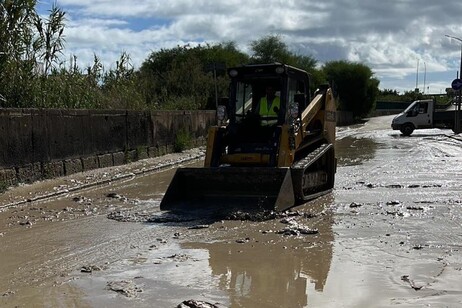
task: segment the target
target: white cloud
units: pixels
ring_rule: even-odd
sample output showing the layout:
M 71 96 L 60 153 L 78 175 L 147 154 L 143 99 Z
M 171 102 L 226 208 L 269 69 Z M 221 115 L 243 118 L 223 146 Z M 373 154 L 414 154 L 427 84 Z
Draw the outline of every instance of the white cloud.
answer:
M 346 60 L 362 62 L 371 67 L 381 82 L 381 88 L 402 88 L 403 84 L 412 89 L 415 85 L 417 60 L 420 64 L 420 72 L 424 69 L 429 85 L 439 88 L 445 83 L 449 85 L 459 67 L 460 51 L 460 42 L 448 38 L 443 35 L 462 35 L 462 27 L 459 22 L 462 11 L 462 6 L 458 0 L 439 2 L 431 0 L 397 0 L 393 1 L 365 0 L 325 0 L 321 2 L 312 0 L 299 1 L 291 0 L 196 0 L 140 0 L 136 1 L 116 0 L 58 0 L 57 4 L 67 12 L 68 21 L 65 33 L 68 53 L 76 54 L 81 61 L 91 63 L 94 54 L 98 54 L 108 68 L 125 51 L 129 53 L 135 65 L 139 65 L 151 52 L 164 48 L 169 48 L 188 42 L 199 43 L 208 42 L 233 41 L 246 52 L 250 42 L 269 34 L 279 34 L 294 52 L 311 55 L 321 63 L 333 60 Z

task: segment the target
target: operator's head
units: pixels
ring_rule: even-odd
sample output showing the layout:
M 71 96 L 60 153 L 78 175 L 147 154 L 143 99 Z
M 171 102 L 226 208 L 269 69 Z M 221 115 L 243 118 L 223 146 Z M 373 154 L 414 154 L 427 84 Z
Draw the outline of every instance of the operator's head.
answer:
M 275 96 L 275 92 L 276 92 L 273 86 L 269 85 L 267 86 L 266 87 L 266 95 L 270 97 L 271 97 Z

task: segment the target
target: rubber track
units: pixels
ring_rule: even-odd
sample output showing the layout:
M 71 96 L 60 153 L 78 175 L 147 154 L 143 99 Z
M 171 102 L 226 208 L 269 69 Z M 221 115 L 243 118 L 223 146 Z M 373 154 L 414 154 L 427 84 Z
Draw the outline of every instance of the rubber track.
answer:
M 296 170 L 303 170 L 305 169 L 315 161 L 322 157 L 332 145 L 333 144 L 322 144 L 321 146 L 317 148 L 306 156 L 306 157 L 298 161 L 294 164 L 292 165 L 291 169 L 295 171 Z

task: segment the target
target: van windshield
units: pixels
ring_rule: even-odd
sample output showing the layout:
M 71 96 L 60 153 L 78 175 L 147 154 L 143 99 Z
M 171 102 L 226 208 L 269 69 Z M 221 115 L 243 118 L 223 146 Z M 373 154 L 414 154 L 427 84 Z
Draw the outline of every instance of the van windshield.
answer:
M 414 109 L 415 105 L 420 103 L 417 101 L 415 101 L 409 105 L 404 111 L 404 113 L 406 113 L 413 109 Z

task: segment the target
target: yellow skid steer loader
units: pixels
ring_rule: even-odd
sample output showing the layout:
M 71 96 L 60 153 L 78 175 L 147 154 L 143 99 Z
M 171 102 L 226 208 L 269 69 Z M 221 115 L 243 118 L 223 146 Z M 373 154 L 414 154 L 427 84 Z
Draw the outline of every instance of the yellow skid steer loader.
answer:
M 336 164 L 334 149 L 336 121 L 336 105 L 331 88 L 327 86 L 317 90 L 311 98 L 309 87 L 309 74 L 297 68 L 279 63 L 272 64 L 248 65 L 228 69 L 228 74 L 231 80 L 229 98 L 222 99 L 217 109 L 218 125 L 209 129 L 204 168 L 181 168 L 177 170 L 161 202 L 160 210 L 193 210 L 202 208 L 252 210 L 269 210 L 282 211 L 331 191 L 333 187 Z

